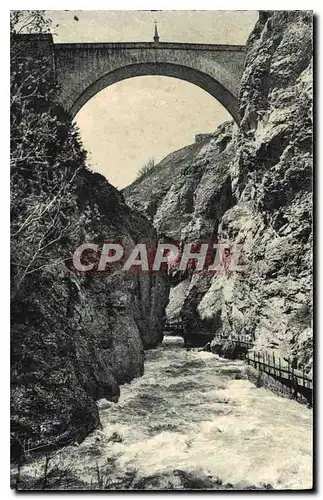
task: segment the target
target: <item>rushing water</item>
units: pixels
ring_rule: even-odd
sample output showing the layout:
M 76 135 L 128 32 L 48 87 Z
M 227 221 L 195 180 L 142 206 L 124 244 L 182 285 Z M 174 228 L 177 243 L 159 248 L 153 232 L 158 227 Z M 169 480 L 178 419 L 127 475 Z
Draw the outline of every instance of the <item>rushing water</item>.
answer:
M 243 379 L 244 365 L 242 361 L 229 361 L 195 349 L 187 350 L 182 347 L 182 338 L 166 337 L 162 347 L 146 352 L 145 375 L 122 387 L 120 401 L 116 404 L 101 399 L 99 403 L 102 428 L 95 431 L 78 446 L 69 446 L 54 454 L 48 465 L 53 469 L 60 468 L 92 486 L 123 488 L 150 476 L 171 477 L 171 484 L 176 487 L 175 471 L 185 471 L 199 477 L 219 478 L 223 484 L 229 483 L 236 488 L 270 485 L 278 489 L 310 488 L 312 472 L 312 411 L 295 401 L 282 398 L 263 388 L 256 388 L 248 379 Z M 22 474 L 31 477 L 41 476 L 45 459 L 39 459 L 23 467 Z M 146 481 L 145 487 L 165 488 L 170 485 L 165 481 Z M 58 480 L 57 485 L 64 488 L 63 480 Z

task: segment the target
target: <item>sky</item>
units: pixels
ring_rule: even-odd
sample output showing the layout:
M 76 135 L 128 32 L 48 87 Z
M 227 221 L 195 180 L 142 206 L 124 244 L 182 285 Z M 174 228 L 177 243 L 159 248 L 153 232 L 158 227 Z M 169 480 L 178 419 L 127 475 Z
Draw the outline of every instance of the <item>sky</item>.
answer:
M 97 94 L 84 105 L 75 118 L 84 145 L 88 152 L 88 163 L 90 168 L 101 173 L 115 186 L 120 189 L 131 183 L 136 177 L 141 167 L 152 157 L 157 163 L 168 154 L 193 142 L 196 134 L 214 131 L 219 123 L 232 118 L 228 112 L 211 95 L 191 83 L 163 76 L 144 76 L 127 79 L 110 86 Z M 245 44 L 258 16 L 258 11 L 87 11 L 48 11 L 48 15 L 53 20 L 54 43 L 152 41 L 154 30 L 154 19 L 158 22 L 160 41 L 199 43 Z

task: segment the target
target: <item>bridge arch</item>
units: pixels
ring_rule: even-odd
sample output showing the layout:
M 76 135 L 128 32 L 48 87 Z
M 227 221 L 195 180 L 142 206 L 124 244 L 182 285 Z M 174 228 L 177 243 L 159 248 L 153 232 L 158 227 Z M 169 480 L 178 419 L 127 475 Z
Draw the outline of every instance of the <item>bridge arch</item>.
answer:
M 168 76 L 190 82 L 202 88 L 214 97 L 225 107 L 235 120 L 239 123 L 238 99 L 240 82 L 244 70 L 245 56 L 245 47 L 240 45 L 223 45 L 207 44 L 160 42 L 156 40 L 152 42 L 92 43 L 54 43 L 51 34 L 24 34 L 18 36 L 22 44 L 27 42 L 30 54 L 47 56 L 52 65 L 55 76 L 60 88 L 60 92 L 57 97 L 57 101 L 74 116 L 89 99 L 105 87 L 122 80 L 136 76 L 153 75 Z
M 146 62 L 127 65 L 116 69 L 107 73 L 88 85 L 85 89 L 74 101 L 70 111 L 73 117 L 78 113 L 85 103 L 106 87 L 123 80 L 134 77 L 151 75 L 172 77 L 189 82 L 196 85 L 206 91 L 221 103 L 231 115 L 236 122 L 239 123 L 239 108 L 237 98 L 227 89 L 211 76 L 194 68 L 178 64 L 162 62 Z

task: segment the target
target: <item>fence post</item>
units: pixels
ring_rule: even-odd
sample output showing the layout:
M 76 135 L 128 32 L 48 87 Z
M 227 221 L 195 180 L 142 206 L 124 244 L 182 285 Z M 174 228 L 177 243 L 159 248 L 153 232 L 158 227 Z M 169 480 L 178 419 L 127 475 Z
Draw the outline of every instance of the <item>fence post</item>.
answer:
M 274 373 L 274 377 L 276 375 L 275 360 L 275 356 L 273 352 L 273 363 Z

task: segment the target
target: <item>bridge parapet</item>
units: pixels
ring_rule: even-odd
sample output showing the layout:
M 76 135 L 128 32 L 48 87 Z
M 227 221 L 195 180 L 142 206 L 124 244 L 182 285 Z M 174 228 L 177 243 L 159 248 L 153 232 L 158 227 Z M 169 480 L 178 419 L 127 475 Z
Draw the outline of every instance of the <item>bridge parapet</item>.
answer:
M 192 43 L 161 42 L 88 42 L 86 43 L 55 43 L 55 49 L 70 49 L 74 50 L 79 49 L 104 49 L 108 50 L 113 49 L 153 49 L 158 50 L 162 49 L 167 50 L 192 50 L 217 52 L 221 51 L 228 52 L 245 52 L 245 46 L 241 45 L 214 44 Z

